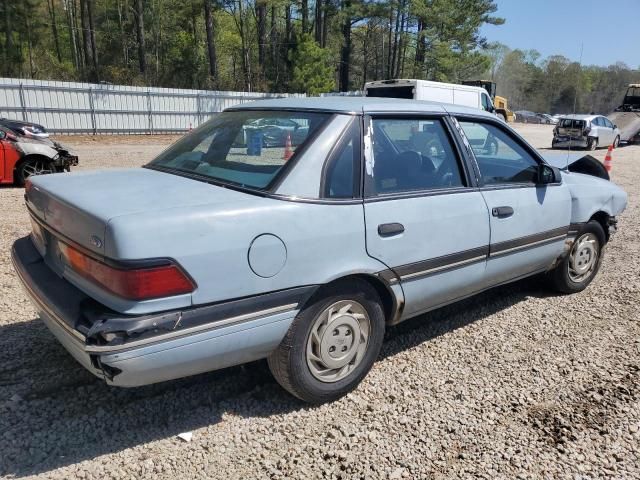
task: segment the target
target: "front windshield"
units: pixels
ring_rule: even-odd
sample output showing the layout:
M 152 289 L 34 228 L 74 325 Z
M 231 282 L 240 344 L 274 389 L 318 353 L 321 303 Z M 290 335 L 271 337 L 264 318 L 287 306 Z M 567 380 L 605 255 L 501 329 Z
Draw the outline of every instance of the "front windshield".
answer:
M 264 111 L 240 110 L 221 113 L 179 141 L 151 162 L 149 166 L 206 177 L 216 181 L 258 189 L 266 189 L 286 163 L 305 142 L 326 122 L 331 114 L 325 113 L 298 111 Z

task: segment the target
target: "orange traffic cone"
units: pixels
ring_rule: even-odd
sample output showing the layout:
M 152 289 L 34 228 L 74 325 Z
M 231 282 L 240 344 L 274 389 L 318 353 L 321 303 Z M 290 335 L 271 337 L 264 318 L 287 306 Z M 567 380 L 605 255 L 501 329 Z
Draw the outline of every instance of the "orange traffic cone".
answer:
M 612 170 L 612 153 L 613 147 L 611 144 L 608 148 L 604 161 L 604 165 L 606 170 L 609 172 Z
M 283 158 L 285 162 L 289 160 L 292 157 L 293 153 L 292 146 L 291 137 L 290 133 L 287 133 L 287 137 L 286 140 L 284 153 Z

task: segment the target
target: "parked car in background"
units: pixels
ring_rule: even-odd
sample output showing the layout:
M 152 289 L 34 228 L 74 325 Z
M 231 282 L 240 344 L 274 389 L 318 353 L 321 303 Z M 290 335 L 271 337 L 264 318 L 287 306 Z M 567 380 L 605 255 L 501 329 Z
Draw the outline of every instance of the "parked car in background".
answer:
M 295 396 L 312 403 L 331 401 L 354 389 L 365 376 L 379 354 L 386 327 L 495 286 L 542 273 L 551 287 L 567 294 L 585 289 L 599 271 L 604 248 L 627 201 L 625 192 L 607 180 L 554 167 L 502 120 L 478 109 L 398 99 L 328 97 L 267 100 L 231 107 L 177 142 L 143 168 L 97 171 L 29 178 L 25 199 L 34 230 L 14 244 L 12 254 L 15 269 L 46 325 L 81 365 L 110 384 L 129 387 L 163 381 L 264 358 L 279 383 Z M 266 118 L 308 125 L 307 136 L 298 146 L 252 148 L 239 142 L 244 128 Z
M 554 136 L 552 142 L 552 148 L 585 148 L 589 150 L 594 150 L 599 147 L 618 146 L 620 141 L 620 130 L 608 118 L 598 115 L 569 115 L 562 118 L 558 123 L 554 129 Z
M 537 114 L 533 112 L 524 110 L 520 110 L 515 112 L 516 116 L 516 122 L 523 123 L 528 123 L 539 124 L 543 123 L 543 119 Z
M 554 117 L 552 115 L 546 114 L 539 114 L 544 120 L 544 122 L 542 123 L 548 124 L 552 124 L 554 125 L 558 123 L 558 120 Z
M 250 135 L 258 135 L 263 146 L 268 147 L 272 147 L 285 146 L 288 140 L 293 145 L 297 145 L 303 142 L 308 134 L 308 126 L 299 124 L 289 119 L 275 118 L 262 118 L 244 126 L 244 140 L 246 141 Z
M 4 118 L 0 118 L 0 125 L 11 130 L 16 134 L 28 137 L 48 138 L 49 134 L 46 130 L 44 126 L 30 122 L 28 122 L 12 119 Z
M 44 128 L 37 125 L 24 122 L 8 121 L 4 118 L 0 122 L 0 184 L 14 184 L 22 186 L 28 177 L 65 171 L 70 171 L 71 166 L 78 165 L 78 158 L 66 147 L 49 139 Z

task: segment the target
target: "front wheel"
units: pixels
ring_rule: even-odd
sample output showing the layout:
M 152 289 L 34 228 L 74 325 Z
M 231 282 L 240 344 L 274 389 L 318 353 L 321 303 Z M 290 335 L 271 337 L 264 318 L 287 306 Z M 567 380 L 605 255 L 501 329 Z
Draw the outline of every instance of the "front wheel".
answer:
M 33 158 L 26 160 L 16 168 L 15 183 L 19 186 L 24 186 L 27 178 L 31 176 L 41 175 L 54 173 L 55 169 L 51 164 L 51 162 L 41 158 Z
M 606 237 L 603 228 L 597 221 L 591 220 L 579 232 L 568 255 L 548 274 L 554 289 L 562 293 L 576 293 L 585 289 L 595 277 L 601 265 L 603 249 L 606 241 Z
M 354 389 L 367 374 L 378 356 L 383 340 L 385 325 L 385 317 L 379 296 L 372 286 L 362 280 L 354 280 L 329 287 L 298 314 L 281 343 L 268 359 L 269 368 L 280 385 L 295 396 L 306 402 L 318 404 L 336 400 Z

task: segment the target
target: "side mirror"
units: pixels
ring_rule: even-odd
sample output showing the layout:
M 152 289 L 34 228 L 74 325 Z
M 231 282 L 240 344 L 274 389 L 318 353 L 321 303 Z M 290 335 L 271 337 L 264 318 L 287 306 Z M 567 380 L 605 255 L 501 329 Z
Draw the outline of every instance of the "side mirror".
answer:
M 561 181 L 561 173 L 559 169 L 546 164 L 540 164 L 538 171 L 538 185 L 544 185 L 562 182 Z
M 613 126 L 613 129 L 617 129 L 618 127 L 615 123 Z

